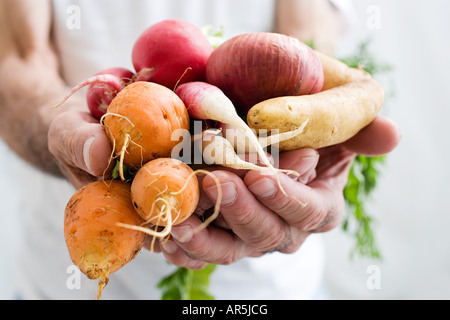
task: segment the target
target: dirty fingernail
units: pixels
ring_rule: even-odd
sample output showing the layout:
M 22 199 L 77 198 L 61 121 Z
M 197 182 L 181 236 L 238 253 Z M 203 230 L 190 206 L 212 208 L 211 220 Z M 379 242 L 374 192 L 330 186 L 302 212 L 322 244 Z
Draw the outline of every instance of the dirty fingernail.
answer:
M 275 194 L 277 190 L 276 186 L 273 180 L 268 178 L 264 178 L 260 180 L 249 186 L 248 188 L 252 193 L 258 197 L 263 199 L 267 199 L 273 197 Z
M 180 243 L 184 243 L 189 241 L 191 240 L 193 236 L 193 232 L 191 227 L 189 226 L 183 226 L 181 227 L 173 227 L 171 233 L 172 237 L 177 241 Z
M 233 182 L 228 182 L 220 185 L 222 196 L 221 206 L 227 206 L 233 204 L 237 198 L 237 192 L 236 187 Z M 218 186 L 212 186 L 208 188 L 207 187 L 206 191 L 210 197 L 216 200 L 218 196 Z
M 298 175 L 291 175 L 293 174 L 287 175 L 291 178 L 304 184 L 308 182 L 308 178 L 310 174 L 310 171 L 314 169 L 316 167 L 319 157 L 318 153 L 316 156 L 311 156 L 303 157 L 297 160 L 293 166 L 293 169 L 297 171 Z
M 162 241 L 160 244 L 160 245 L 163 249 L 165 251 L 170 254 L 172 254 L 176 252 L 178 247 L 176 243 L 175 242 L 171 240 L 166 240 L 168 241 Z
M 92 173 L 91 170 L 90 156 L 91 152 L 91 148 L 95 140 L 95 139 L 94 135 L 86 140 L 83 146 L 83 157 L 84 163 L 86 167 L 88 173 Z

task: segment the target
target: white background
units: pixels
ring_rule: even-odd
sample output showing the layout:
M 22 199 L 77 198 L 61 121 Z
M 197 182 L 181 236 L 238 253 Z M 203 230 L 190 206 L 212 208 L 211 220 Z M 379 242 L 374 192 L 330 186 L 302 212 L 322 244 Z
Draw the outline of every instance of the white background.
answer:
M 354 1 L 357 19 L 356 30 L 342 43 L 341 52 L 352 52 L 354 44 L 368 38 L 372 39 L 371 49 L 377 58 L 394 66 L 394 71 L 389 79 L 384 79 L 383 84 L 387 91 L 394 89 L 395 97 L 389 99 L 383 112 L 393 118 L 400 125 L 403 137 L 400 146 L 389 156 L 376 192 L 368 205 L 369 210 L 376 220 L 376 234 L 383 256 L 382 262 L 361 259 L 349 260 L 348 255 L 353 244 L 352 240 L 337 229 L 326 235 L 328 254 L 326 278 L 331 297 L 345 299 L 450 299 L 450 239 L 449 235 L 450 217 L 449 201 L 450 197 L 450 134 L 448 130 L 448 121 L 450 114 L 449 82 L 448 75 L 450 71 L 450 21 L 448 17 L 450 2 L 445 0 L 415 1 L 360 0 Z M 380 289 L 368 289 L 367 282 L 371 274 L 367 269 L 372 265 L 378 266 L 380 273 Z M 380 29 L 369 29 L 371 18 L 375 8 L 380 12 Z
M 349 253 L 353 245 L 352 238 L 342 233 L 339 228 L 325 235 L 327 251 L 326 285 L 331 298 L 342 299 L 450 299 L 450 240 L 447 232 L 450 221 L 450 188 L 448 182 L 450 178 L 450 135 L 448 130 L 450 115 L 449 81 L 450 67 L 449 21 L 450 3 L 446 0 L 395 0 L 355 0 L 355 28 L 344 40 L 338 52 L 343 56 L 353 52 L 357 44 L 368 38 L 372 39 L 371 50 L 375 56 L 393 66 L 394 70 L 389 79 L 380 79 L 389 92 L 392 87 L 396 96 L 389 99 L 383 112 L 397 121 L 402 129 L 403 137 L 401 144 L 389 157 L 373 199 L 368 204 L 369 211 L 376 219 L 376 235 L 383 257 L 382 261 L 363 259 L 349 260 Z M 15 299 L 10 279 L 14 269 L 14 259 L 15 249 L 20 237 L 17 218 L 20 207 L 16 195 L 18 191 L 15 182 L 14 162 L 19 161 L 0 141 L 0 215 L 0 299 Z M 367 284 L 370 266 L 376 266 L 380 272 L 380 289 L 370 289 Z M 373 24 L 367 25 L 378 11 L 380 24 L 375 29 Z

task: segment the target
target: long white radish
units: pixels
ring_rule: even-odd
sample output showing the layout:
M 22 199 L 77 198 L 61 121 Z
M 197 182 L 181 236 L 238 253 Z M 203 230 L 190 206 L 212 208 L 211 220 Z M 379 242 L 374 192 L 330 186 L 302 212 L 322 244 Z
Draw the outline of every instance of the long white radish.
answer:
M 257 153 L 257 148 L 254 147 L 254 144 L 251 144 L 247 136 L 249 131 L 245 132 L 241 129 L 237 128 L 232 125 L 223 123 L 219 123 L 218 126 L 221 130 L 224 137 L 231 143 L 235 150 L 238 154 L 243 153 Z M 294 130 L 286 132 L 278 133 L 262 136 L 263 135 L 258 136 L 258 141 L 262 148 L 264 148 L 278 144 L 283 141 L 291 139 L 304 132 L 304 130 L 309 121 L 310 120 L 306 120 L 300 127 Z M 268 131 L 267 134 L 272 133 Z
M 259 171 L 272 170 L 273 166 L 261 167 L 253 163 L 243 160 L 237 155 L 231 142 L 225 138 L 220 134 L 221 130 L 219 129 L 208 129 L 194 139 L 194 143 L 198 149 L 202 152 L 205 162 L 210 165 L 215 164 L 234 169 L 249 170 L 257 170 Z M 285 195 L 300 203 L 304 208 L 307 204 L 290 195 L 288 195 L 281 184 L 278 174 L 275 175 L 280 191 Z M 291 170 L 286 170 L 276 169 L 279 171 L 287 173 L 293 172 Z
M 274 168 L 263 148 L 260 144 L 257 137 L 244 121 L 238 114 L 231 100 L 217 87 L 201 81 L 196 81 L 183 84 L 178 87 L 175 92 L 185 104 L 190 116 L 195 119 L 208 120 L 212 120 L 231 125 L 242 130 L 255 150 L 263 164 L 274 171 L 288 172 L 291 174 L 298 175 L 298 173 L 292 170 L 281 170 Z M 235 149 L 230 145 L 233 150 Z

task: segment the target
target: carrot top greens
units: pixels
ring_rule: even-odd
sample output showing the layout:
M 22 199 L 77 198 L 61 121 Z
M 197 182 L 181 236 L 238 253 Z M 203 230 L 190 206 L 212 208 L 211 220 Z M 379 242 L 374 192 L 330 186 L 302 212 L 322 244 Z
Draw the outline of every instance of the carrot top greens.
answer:
M 216 268 L 216 265 L 210 264 L 199 270 L 192 270 L 185 268 L 178 267 L 175 271 L 161 280 L 158 284 L 158 288 L 162 290 L 162 300 L 214 300 L 214 298 L 209 291 L 210 276 Z
M 386 163 L 386 156 L 374 157 L 369 157 L 358 155 L 355 159 L 349 174 L 348 181 L 344 191 L 344 196 L 348 209 L 342 225 L 343 230 L 354 235 L 355 239 L 355 245 L 350 255 L 356 254 L 362 257 L 381 259 L 382 256 L 375 238 L 374 229 L 373 224 L 375 221 L 366 208 L 366 204 L 370 199 L 371 194 L 375 190 L 382 165 Z M 366 40 L 360 44 L 358 49 L 354 55 L 339 60 L 351 67 L 358 68 L 362 68 L 370 74 L 375 77 L 392 71 L 392 66 L 376 59 L 369 50 L 370 40 Z

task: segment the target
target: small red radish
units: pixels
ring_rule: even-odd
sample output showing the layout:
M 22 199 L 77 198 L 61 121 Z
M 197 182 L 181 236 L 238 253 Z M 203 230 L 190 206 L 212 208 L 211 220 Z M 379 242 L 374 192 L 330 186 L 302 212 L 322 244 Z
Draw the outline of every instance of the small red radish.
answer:
M 146 29 L 140 36 L 135 43 L 132 52 L 132 61 L 135 69 L 138 74 L 137 80 L 142 81 L 151 81 L 165 86 L 173 90 L 177 84 L 192 81 L 204 80 L 207 61 L 213 50 L 213 48 L 208 39 L 202 32 L 200 28 L 186 21 L 174 19 L 168 19 L 155 24 Z
M 100 120 L 105 113 L 109 105 L 116 95 L 127 85 L 132 82 L 135 75 L 133 72 L 125 68 L 117 67 L 106 69 L 83 81 L 73 88 L 71 92 L 54 108 L 58 107 L 67 101 L 71 96 L 84 87 L 89 86 L 87 93 L 87 105 L 93 117 Z
M 100 72 L 95 76 L 106 75 L 104 74 L 115 76 L 118 81 L 106 82 L 98 82 L 91 84 L 88 89 L 87 96 L 87 101 L 89 109 L 91 113 L 96 119 L 100 119 L 106 112 L 109 105 L 116 95 L 120 91 L 128 84 L 132 82 L 135 75 L 133 72 L 125 68 L 116 67 L 118 68 L 110 68 Z
M 305 44 L 295 38 L 281 34 L 260 32 L 262 33 L 251 33 L 239 35 L 228 40 L 214 50 L 207 63 L 206 74 L 207 82 L 219 87 L 231 100 L 240 113 L 245 116 L 250 108 L 257 103 L 273 97 L 313 94 L 321 91 L 324 77 L 321 63 L 315 52 Z

